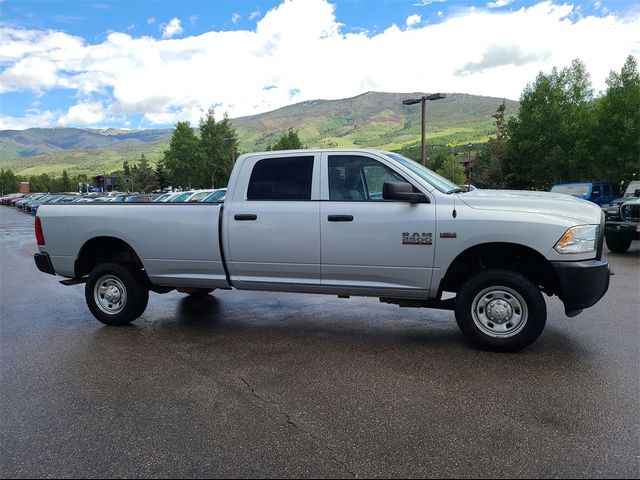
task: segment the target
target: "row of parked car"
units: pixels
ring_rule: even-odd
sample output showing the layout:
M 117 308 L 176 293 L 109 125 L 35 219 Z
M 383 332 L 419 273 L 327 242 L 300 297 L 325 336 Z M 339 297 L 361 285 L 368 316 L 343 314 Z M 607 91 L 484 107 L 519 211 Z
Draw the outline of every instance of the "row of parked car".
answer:
M 34 215 L 42 203 L 55 203 L 59 204 L 88 202 L 145 203 L 153 202 L 160 203 L 218 203 L 223 202 L 226 196 L 226 188 L 221 189 L 195 190 L 180 192 L 172 192 L 161 194 L 140 194 L 82 195 L 73 192 L 49 193 L 15 193 L 0 197 L 2 204 L 16 207 Z

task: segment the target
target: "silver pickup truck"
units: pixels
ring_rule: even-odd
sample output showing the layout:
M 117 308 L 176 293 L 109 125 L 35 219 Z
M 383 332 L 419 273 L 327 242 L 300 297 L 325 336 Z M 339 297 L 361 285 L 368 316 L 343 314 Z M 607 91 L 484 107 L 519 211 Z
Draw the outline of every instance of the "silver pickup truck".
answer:
M 148 305 L 149 291 L 165 293 L 174 289 L 192 295 L 205 295 L 216 289 L 260 290 L 374 297 L 400 306 L 451 309 L 463 334 L 477 347 L 510 352 L 528 346 L 541 334 L 547 320 L 546 306 L 542 293 L 559 296 L 569 317 L 598 302 L 609 286 L 609 264 L 602 254 L 604 228 L 602 211 L 597 205 L 566 195 L 541 192 L 475 190 L 468 193 L 423 166 L 400 155 L 382 151 L 347 149 L 283 151 L 245 154 L 238 158 L 229 182 L 226 200 L 221 204 L 103 204 L 41 205 L 35 224 L 39 252 L 34 257 L 40 271 L 68 277 L 64 284 L 86 283 L 85 294 L 88 307 L 96 318 L 107 325 L 124 325 L 138 318 Z

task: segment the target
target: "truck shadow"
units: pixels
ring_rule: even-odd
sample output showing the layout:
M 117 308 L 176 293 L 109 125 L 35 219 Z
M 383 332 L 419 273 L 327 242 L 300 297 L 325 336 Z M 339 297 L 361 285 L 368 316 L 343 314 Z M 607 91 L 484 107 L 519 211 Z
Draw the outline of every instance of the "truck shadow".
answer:
M 260 341 L 296 344 L 346 344 L 373 349 L 401 347 L 420 348 L 458 353 L 464 351 L 483 352 L 467 342 L 458 329 L 452 312 L 428 309 L 402 309 L 394 306 L 378 304 L 369 300 L 352 300 L 353 304 L 347 308 L 331 299 L 323 302 L 322 297 L 272 294 L 251 294 L 236 292 L 227 296 L 182 297 L 174 305 L 174 310 L 162 309 L 162 314 L 150 313 L 148 321 L 152 322 L 154 334 L 178 335 L 195 339 L 199 342 L 218 341 L 221 337 L 234 343 L 254 344 Z M 563 332 L 561 326 L 564 320 L 551 317 L 546 330 L 538 341 L 524 351 L 507 355 L 552 355 L 559 351 L 564 359 L 588 357 L 588 353 L 578 340 Z

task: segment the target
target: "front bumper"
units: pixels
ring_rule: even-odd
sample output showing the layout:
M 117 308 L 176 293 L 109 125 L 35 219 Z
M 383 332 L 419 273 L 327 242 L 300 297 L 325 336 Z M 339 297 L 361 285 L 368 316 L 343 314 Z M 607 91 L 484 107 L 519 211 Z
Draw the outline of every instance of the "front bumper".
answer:
M 636 222 L 612 221 L 608 221 L 605 226 L 605 232 L 610 234 L 621 235 L 627 236 L 637 240 L 640 239 L 640 223 Z
M 572 262 L 551 262 L 559 281 L 559 291 L 558 295 L 564 304 L 566 315 L 570 317 L 577 315 L 585 308 L 591 307 L 599 301 L 608 290 L 611 272 L 606 258 L 602 259 Z
M 35 253 L 34 258 L 37 268 L 42 272 L 54 275 L 56 275 L 55 271 L 50 258 L 47 253 Z

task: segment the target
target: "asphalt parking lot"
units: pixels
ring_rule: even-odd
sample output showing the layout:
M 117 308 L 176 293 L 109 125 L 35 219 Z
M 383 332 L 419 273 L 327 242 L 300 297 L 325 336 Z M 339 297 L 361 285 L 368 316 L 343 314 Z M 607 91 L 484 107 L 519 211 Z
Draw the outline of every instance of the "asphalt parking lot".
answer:
M 472 349 L 460 335 L 451 312 L 401 308 L 369 299 L 270 293 L 219 292 L 200 300 L 177 293 L 152 295 L 146 313 L 130 327 L 108 328 L 93 319 L 84 302 L 83 286 L 64 287 L 53 277 L 38 272 L 31 257 L 36 250 L 32 218 L 14 209 L 0 206 L 0 477 L 357 477 L 640 477 L 640 242 L 634 242 L 627 254 L 609 254 L 615 275 L 603 301 L 574 319 L 565 318 L 560 301 L 548 298 L 549 318 L 545 332 L 533 346 L 517 354 L 488 353 Z

